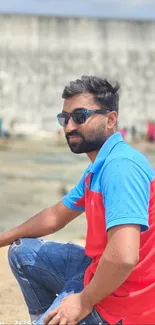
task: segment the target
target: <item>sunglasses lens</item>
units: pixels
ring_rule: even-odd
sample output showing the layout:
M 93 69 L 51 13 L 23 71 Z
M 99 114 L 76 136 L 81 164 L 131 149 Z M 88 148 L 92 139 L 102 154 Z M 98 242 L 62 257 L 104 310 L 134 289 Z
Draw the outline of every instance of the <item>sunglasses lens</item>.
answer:
M 85 111 L 80 109 L 78 110 L 77 110 L 74 112 L 73 113 L 72 117 L 73 119 L 76 124 L 81 124 L 85 123 L 86 119 L 87 119 L 87 115 Z
M 76 124 L 81 124 L 85 123 L 86 120 L 88 115 L 85 109 L 79 108 L 81 109 L 77 109 L 71 114 L 65 113 L 61 113 L 57 115 L 57 118 L 59 123 L 62 127 L 66 127 L 71 116 L 73 120 Z
M 57 117 L 59 124 L 63 127 L 64 127 L 68 124 L 67 123 L 68 120 L 66 116 L 62 114 L 58 114 Z

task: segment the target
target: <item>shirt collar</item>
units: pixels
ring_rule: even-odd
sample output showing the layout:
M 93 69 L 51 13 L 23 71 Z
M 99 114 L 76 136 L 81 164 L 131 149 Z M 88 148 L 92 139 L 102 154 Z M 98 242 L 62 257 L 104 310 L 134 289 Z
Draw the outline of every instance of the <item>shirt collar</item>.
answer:
M 97 171 L 98 173 L 99 168 L 103 165 L 107 157 L 110 153 L 116 144 L 120 142 L 124 141 L 122 137 L 120 132 L 116 132 L 118 133 L 115 133 L 107 139 L 105 143 L 103 145 L 98 153 L 94 162 L 92 165 L 90 172 L 95 173 Z

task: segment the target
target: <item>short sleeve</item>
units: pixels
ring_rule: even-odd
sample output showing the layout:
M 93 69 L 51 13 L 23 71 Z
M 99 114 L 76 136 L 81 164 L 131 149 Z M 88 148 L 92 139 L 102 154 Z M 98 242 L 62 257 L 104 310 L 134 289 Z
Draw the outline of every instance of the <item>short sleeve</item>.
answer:
M 78 184 L 68 192 L 68 194 L 63 197 L 62 200 L 63 204 L 69 208 L 74 210 L 78 210 L 82 212 L 86 211 L 85 210 L 85 179 L 87 175 L 88 174 L 90 169 L 90 164 L 82 176 Z
M 104 202 L 106 222 L 106 230 L 114 226 L 128 224 L 137 224 L 141 226 L 141 230 L 144 231 L 148 229 L 148 211 L 150 192 L 150 182 L 148 177 L 140 166 L 135 163 L 129 159 L 121 158 L 112 160 L 105 168 L 102 179 L 102 193 Z

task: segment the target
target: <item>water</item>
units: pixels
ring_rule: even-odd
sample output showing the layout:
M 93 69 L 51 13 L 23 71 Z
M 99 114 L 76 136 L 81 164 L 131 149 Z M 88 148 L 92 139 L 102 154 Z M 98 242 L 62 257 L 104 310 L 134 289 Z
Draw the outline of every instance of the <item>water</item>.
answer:
M 23 222 L 36 213 L 47 207 L 52 205 L 59 201 L 63 196 L 63 192 L 68 190 L 75 185 L 81 175 L 89 163 L 89 161 L 85 155 L 73 155 L 67 147 L 63 147 L 53 146 L 50 140 L 41 140 L 29 141 L 17 140 L 8 143 L 1 147 L 0 156 L 0 185 L 1 189 L 0 194 L 0 208 L 1 212 L 0 217 L 0 232 L 5 231 Z M 85 230 L 85 217 L 82 215 L 71 223 L 67 227 L 51 237 L 55 240 L 60 240 L 64 241 L 69 240 L 78 239 L 84 236 Z M 155 152 L 151 152 L 146 154 L 155 168 Z

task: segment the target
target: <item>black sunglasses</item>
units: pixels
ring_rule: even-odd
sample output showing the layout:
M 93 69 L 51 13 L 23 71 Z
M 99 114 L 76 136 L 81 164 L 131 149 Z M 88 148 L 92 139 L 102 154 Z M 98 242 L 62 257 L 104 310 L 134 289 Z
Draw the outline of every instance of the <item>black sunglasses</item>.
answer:
M 88 117 L 94 114 L 101 114 L 103 115 L 111 111 L 108 109 L 103 109 L 91 110 L 83 108 L 77 108 L 71 113 L 63 112 L 58 114 L 57 117 L 59 123 L 62 127 L 66 127 L 68 123 L 71 116 L 74 122 L 74 123 L 79 124 L 84 124 Z

